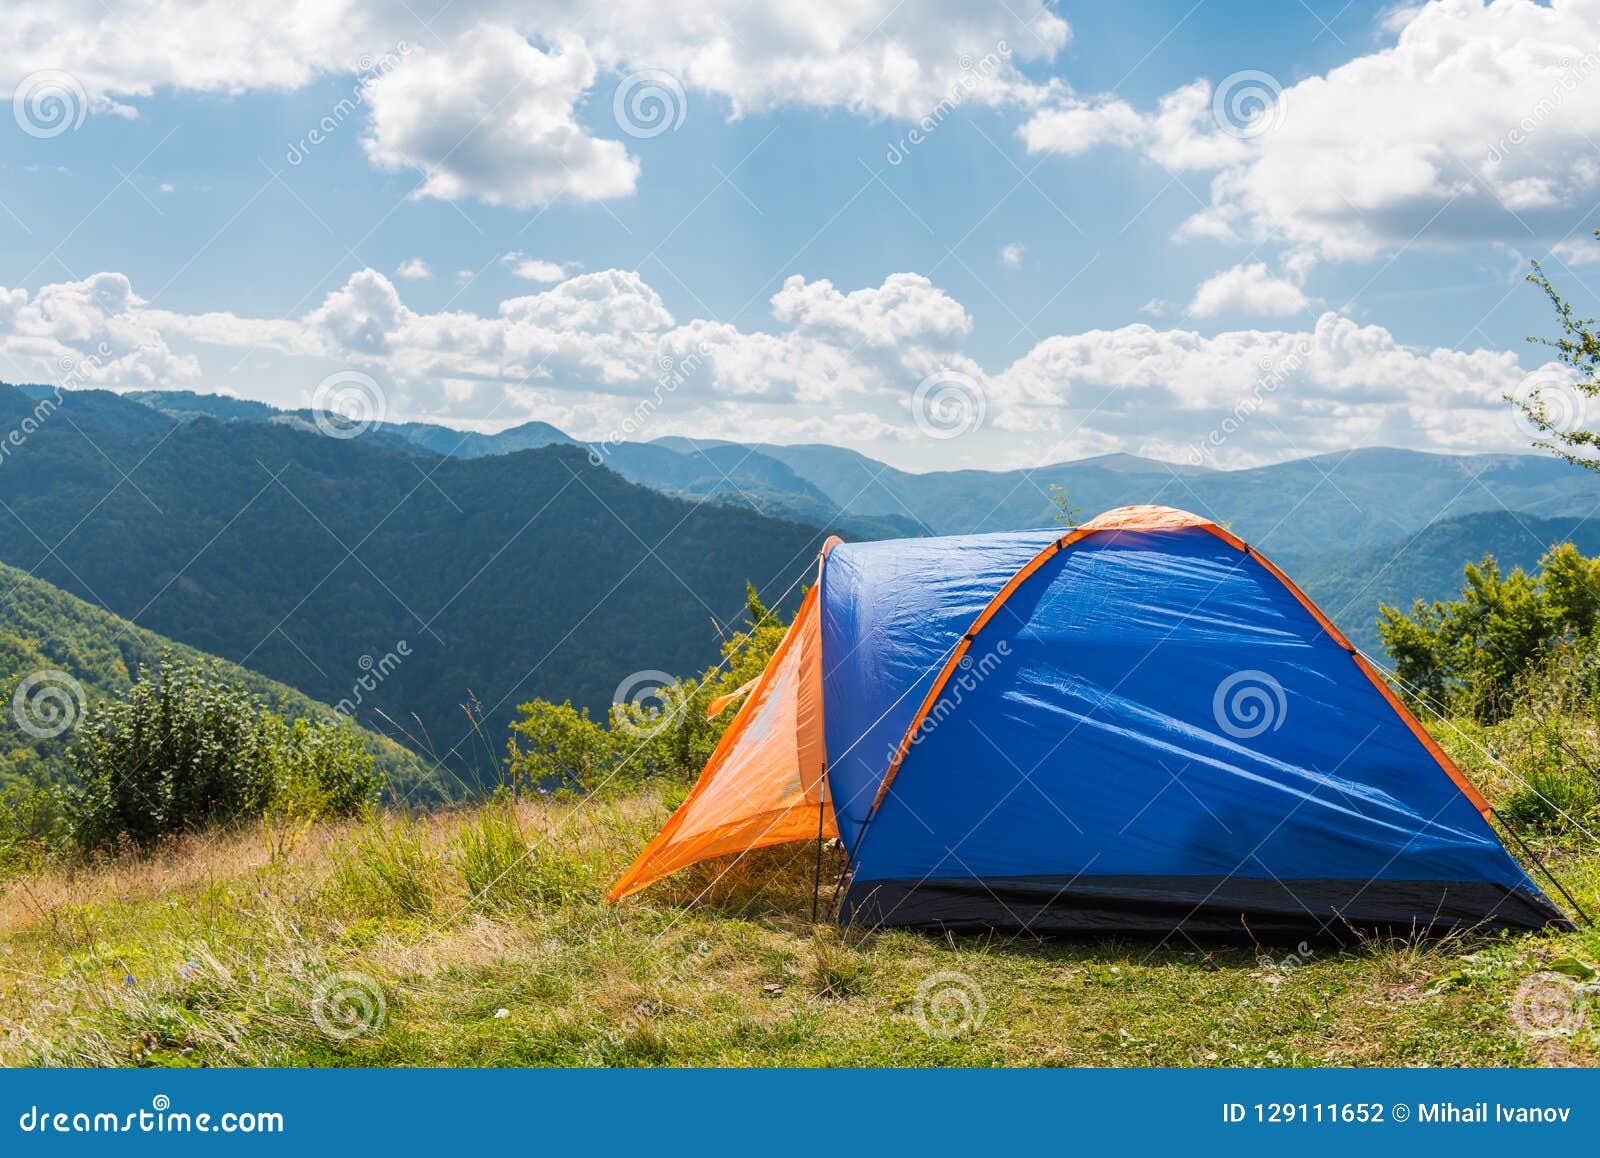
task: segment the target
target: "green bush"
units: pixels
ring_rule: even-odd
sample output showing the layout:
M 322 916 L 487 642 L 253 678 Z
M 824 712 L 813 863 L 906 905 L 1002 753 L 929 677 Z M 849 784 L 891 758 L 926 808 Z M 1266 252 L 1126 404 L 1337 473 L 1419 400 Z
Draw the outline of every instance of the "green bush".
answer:
M 1381 608 L 1379 631 L 1407 697 L 1438 711 L 1492 723 L 1516 709 L 1519 681 L 1577 641 L 1593 641 L 1600 624 L 1600 560 L 1585 558 L 1568 542 L 1547 551 L 1535 575 L 1518 568 L 1504 575 L 1491 557 L 1467 567 L 1460 599 L 1427 603 L 1418 599 L 1409 615 L 1387 605 Z
M 198 666 L 168 660 L 153 672 L 144 669 L 129 691 L 96 707 L 82 724 L 71 753 L 79 783 L 64 796 L 72 836 L 80 847 L 91 850 L 124 839 L 145 848 L 167 836 L 278 809 L 300 815 L 347 815 L 368 805 L 380 783 L 362 743 L 344 724 L 286 721 L 265 711 L 249 693 Z

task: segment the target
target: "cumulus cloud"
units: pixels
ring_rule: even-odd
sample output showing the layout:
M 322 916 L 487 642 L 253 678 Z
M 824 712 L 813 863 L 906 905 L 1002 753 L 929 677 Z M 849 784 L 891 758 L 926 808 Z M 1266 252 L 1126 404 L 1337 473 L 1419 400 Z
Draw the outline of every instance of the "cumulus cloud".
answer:
M 492 204 L 521 207 L 566 197 L 588 201 L 633 192 L 639 165 L 626 149 L 627 127 L 610 123 L 611 94 L 625 76 L 643 70 L 664 70 L 688 95 L 697 115 L 737 116 L 787 105 L 839 110 L 916 121 L 953 97 L 986 105 L 1037 105 L 1057 86 L 1028 79 L 1019 63 L 1051 60 L 1070 40 L 1069 26 L 1040 0 L 985 6 L 946 0 L 906 6 L 894 0 L 789 0 L 755 6 L 742 0 L 704 0 L 690 5 L 628 0 L 588 7 L 561 0 L 456 0 L 423 20 L 404 4 L 325 3 L 320 0 L 131 0 L 108 7 L 95 0 L 60 0 L 0 26 L 0 81 L 8 90 L 32 74 L 66 70 L 80 89 L 85 111 L 135 113 L 134 102 L 160 90 L 231 93 L 297 90 L 326 77 L 350 77 L 334 120 L 364 107 L 366 148 L 376 165 L 422 173 L 419 196 L 480 198 Z M 574 109 L 586 101 L 591 114 L 581 123 Z
M 46 285 L 33 295 L 21 289 L 0 289 L 0 358 L 8 368 L 3 378 L 13 382 L 132 388 L 166 385 L 185 387 L 200 380 L 200 365 L 195 358 L 174 353 L 157 321 L 146 310 L 146 301 L 134 293 L 130 280 L 122 273 L 98 273 L 80 281 Z
M 1073 155 L 1101 145 L 1137 150 L 1169 168 L 1213 171 L 1209 205 L 1186 223 L 1179 236 L 1282 241 L 1331 259 L 1367 258 L 1409 243 L 1562 240 L 1600 194 L 1600 166 L 1592 146 L 1600 125 L 1600 0 L 1439 0 L 1394 11 L 1384 26 L 1398 37 L 1392 45 L 1275 92 L 1277 81 L 1262 74 L 1234 74 L 1217 85 L 1201 79 L 1162 98 L 1156 109 L 1145 113 L 1117 98 L 1067 97 L 1040 108 L 1020 131 L 1029 150 Z
M 390 278 L 367 268 L 304 313 L 287 319 L 153 309 L 115 272 L 44 287 L 35 294 L 0 288 L 0 365 L 11 380 L 59 380 L 58 363 L 93 361 L 80 384 L 155 387 L 216 383 L 216 368 L 237 363 L 239 350 L 269 351 L 305 368 L 295 392 L 272 401 L 304 406 L 315 383 L 333 367 L 362 368 L 386 384 L 390 415 L 489 428 L 538 417 L 590 439 L 634 430 L 641 405 L 651 416 L 647 437 L 668 434 L 843 442 L 910 464 L 954 466 L 948 443 L 933 462 L 910 408 L 918 384 L 936 375 L 985 398 L 986 425 L 958 445 L 973 463 L 1022 462 L 1116 450 L 1232 465 L 1368 444 L 1443 450 L 1527 449 L 1505 398 L 1526 376 L 1514 352 L 1409 347 L 1385 329 L 1326 312 L 1308 329 L 1244 329 L 1211 335 L 1141 324 L 1047 337 L 1007 367 L 986 367 L 967 350 L 974 324 L 963 305 L 921 274 L 893 274 L 877 285 L 845 290 L 826 280 L 790 277 L 771 298 L 769 325 L 747 330 L 710 318 L 677 318 L 639 273 L 617 269 L 588 272 L 503 302 L 491 313 L 413 310 Z
M 1003 265 L 1012 268 L 1017 268 L 1021 266 L 1025 249 L 1021 243 L 1011 243 L 1002 247 L 999 257 Z
M 426 280 L 431 279 L 433 275 L 431 270 L 423 259 L 414 257 L 404 261 L 396 268 L 396 276 L 408 280 Z
M 1190 314 L 1197 317 L 1212 317 L 1222 314 L 1235 314 L 1251 316 L 1286 316 L 1298 313 L 1309 307 L 1309 299 L 1294 282 L 1272 275 L 1263 262 L 1238 265 L 1213 275 L 1199 286 L 1188 308 Z
M 363 146 L 376 165 L 389 170 L 417 169 L 426 174 L 415 195 L 450 200 L 472 196 L 494 205 L 528 209 L 562 198 L 582 201 L 606 199 L 633 193 L 640 166 L 620 142 L 592 137 L 577 122 L 574 105 L 595 81 L 596 67 L 590 54 L 578 43 L 545 53 L 508 28 L 483 26 L 466 32 L 448 52 L 417 52 L 410 61 L 372 81 L 365 90 L 372 120 Z

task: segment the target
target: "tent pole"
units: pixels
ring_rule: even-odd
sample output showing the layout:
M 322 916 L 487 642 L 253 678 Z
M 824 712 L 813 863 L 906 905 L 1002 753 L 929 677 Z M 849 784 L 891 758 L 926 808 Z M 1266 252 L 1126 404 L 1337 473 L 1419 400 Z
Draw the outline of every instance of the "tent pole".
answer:
M 1573 908 L 1586 925 L 1593 929 L 1594 922 L 1561 882 L 1507 820 L 1498 810 L 1491 809 L 1491 813 L 1501 824 L 1538 868 L 1550 879 L 1560 893 Z
M 827 802 L 827 794 L 826 761 L 822 764 L 819 782 L 819 816 L 811 920 L 813 924 L 817 923 L 823 855 L 824 830 Z

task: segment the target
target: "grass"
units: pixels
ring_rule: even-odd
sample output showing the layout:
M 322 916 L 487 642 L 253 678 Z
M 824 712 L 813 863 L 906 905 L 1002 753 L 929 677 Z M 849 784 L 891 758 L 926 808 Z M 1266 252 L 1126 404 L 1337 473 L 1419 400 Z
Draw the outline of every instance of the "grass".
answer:
M 1439 942 L 1371 941 L 1352 948 L 1231 945 L 848 933 L 810 922 L 813 847 L 793 846 L 697 867 L 615 906 L 600 894 L 667 814 L 667 802 L 645 793 L 614 801 L 505 800 L 446 814 L 309 825 L 265 825 L 176 842 L 152 856 L 29 873 L 0 885 L 0 1062 L 11 1065 L 144 1066 L 243 1065 L 1171 1065 L 1591 1065 L 1600 1060 L 1600 1008 L 1572 1035 L 1536 1038 L 1519 1031 L 1510 1014 L 1516 987 L 1536 971 L 1600 962 L 1600 933 L 1456 938 Z M 1600 850 L 1553 838 L 1546 850 L 1581 900 L 1600 911 Z

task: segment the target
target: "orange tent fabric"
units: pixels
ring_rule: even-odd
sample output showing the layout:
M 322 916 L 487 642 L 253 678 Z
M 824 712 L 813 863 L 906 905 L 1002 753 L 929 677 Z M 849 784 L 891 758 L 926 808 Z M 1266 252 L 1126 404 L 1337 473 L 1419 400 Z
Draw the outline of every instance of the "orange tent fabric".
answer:
M 825 751 L 823 731 L 819 586 L 814 585 L 804 598 L 794 622 L 722 738 L 691 793 L 606 896 L 618 900 L 679 869 L 708 858 L 784 842 L 837 836 L 831 804 L 826 798 Z M 749 685 L 711 705 L 715 714 Z

